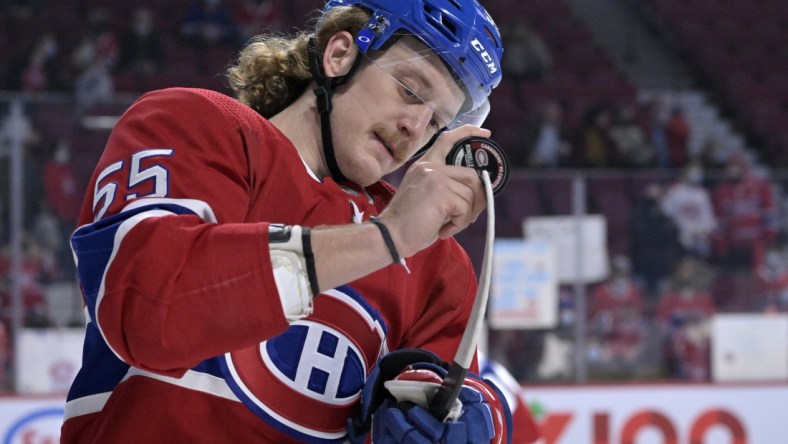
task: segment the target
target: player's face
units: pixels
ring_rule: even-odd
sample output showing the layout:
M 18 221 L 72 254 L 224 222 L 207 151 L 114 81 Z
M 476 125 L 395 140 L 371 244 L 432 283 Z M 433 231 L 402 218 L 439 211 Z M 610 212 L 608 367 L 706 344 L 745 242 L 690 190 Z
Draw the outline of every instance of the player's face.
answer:
M 332 116 L 332 128 L 335 154 L 340 167 L 347 178 L 361 185 L 370 185 L 403 164 L 425 145 L 436 132 L 454 120 L 465 99 L 465 95 L 439 57 L 413 37 L 404 37 L 389 49 L 363 63 L 346 90 L 335 95 Z

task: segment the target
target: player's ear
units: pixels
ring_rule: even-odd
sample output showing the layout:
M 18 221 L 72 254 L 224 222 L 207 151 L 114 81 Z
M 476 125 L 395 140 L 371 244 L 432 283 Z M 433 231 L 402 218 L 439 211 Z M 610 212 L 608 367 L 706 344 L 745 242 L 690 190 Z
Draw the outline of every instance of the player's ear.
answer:
M 340 31 L 331 36 L 327 42 L 323 57 L 324 72 L 329 77 L 334 77 L 346 74 L 350 69 L 358 53 L 357 48 L 352 35 L 348 32 L 344 31 Z

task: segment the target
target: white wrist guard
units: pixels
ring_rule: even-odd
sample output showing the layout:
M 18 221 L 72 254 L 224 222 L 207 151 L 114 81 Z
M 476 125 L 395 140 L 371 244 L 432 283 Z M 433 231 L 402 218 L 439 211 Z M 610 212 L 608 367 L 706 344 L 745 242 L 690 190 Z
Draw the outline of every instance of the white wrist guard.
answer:
M 293 322 L 311 314 L 313 309 L 312 300 L 315 293 L 318 289 L 314 269 L 314 261 L 312 257 L 310 237 L 310 228 L 296 225 L 288 225 L 270 224 L 269 229 L 269 246 L 270 258 L 275 281 L 282 305 L 284 314 L 289 322 Z

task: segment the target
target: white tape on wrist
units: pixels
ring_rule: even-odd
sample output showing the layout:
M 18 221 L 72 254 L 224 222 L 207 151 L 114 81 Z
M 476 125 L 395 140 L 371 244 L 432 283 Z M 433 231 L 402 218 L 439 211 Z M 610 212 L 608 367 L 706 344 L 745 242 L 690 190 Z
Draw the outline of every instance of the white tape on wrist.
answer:
M 286 319 L 291 323 L 309 315 L 313 310 L 312 300 L 314 292 L 310 285 L 308 265 L 304 253 L 302 233 L 303 228 L 297 225 L 287 226 L 271 224 L 269 228 L 269 252 L 275 281 Z

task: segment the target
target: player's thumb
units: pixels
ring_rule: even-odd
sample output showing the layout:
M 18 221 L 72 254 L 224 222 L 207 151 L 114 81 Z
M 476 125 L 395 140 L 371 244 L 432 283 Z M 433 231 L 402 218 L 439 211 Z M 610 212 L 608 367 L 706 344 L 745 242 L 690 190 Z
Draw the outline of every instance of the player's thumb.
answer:
M 453 146 L 459 141 L 472 136 L 483 137 L 489 137 L 491 133 L 489 130 L 470 125 L 464 125 L 452 130 L 445 130 L 440 131 L 433 137 L 431 146 L 422 159 L 425 161 L 440 163 L 446 163 L 446 159 Z

